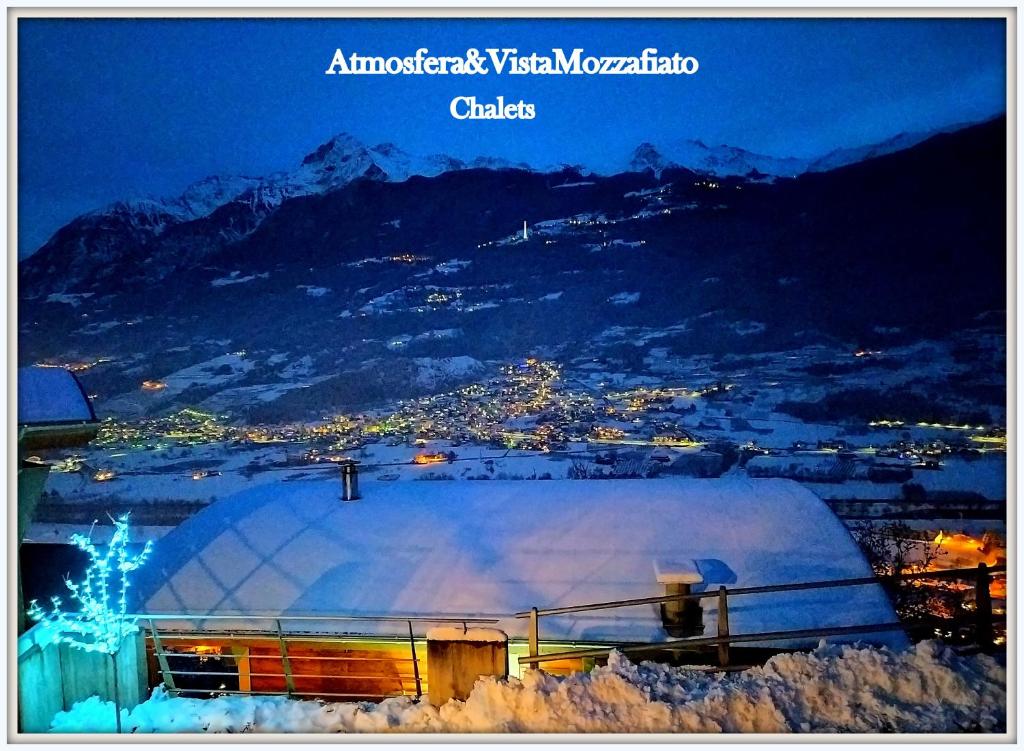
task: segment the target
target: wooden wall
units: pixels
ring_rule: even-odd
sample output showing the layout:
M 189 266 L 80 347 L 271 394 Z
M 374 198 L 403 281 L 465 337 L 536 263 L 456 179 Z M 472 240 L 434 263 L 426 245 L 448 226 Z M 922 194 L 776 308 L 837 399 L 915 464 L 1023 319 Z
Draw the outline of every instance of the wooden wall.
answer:
M 46 637 L 42 625 L 37 625 L 18 638 L 18 717 L 20 733 L 46 733 L 56 712 L 70 709 L 75 703 L 96 695 L 107 701 L 113 700 L 113 664 L 108 655 L 80 650 L 65 644 L 56 644 Z M 120 707 L 131 709 L 148 697 L 148 678 L 143 635 L 138 633 L 126 638 L 117 656 Z M 111 710 L 110 722 L 113 727 L 114 716 Z

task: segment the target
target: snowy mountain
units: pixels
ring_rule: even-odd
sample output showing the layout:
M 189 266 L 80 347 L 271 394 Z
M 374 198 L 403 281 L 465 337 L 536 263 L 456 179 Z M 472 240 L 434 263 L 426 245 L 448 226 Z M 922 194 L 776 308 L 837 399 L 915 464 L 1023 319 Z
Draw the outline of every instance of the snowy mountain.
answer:
M 234 216 L 224 238 L 234 241 L 254 230 L 266 216 L 288 199 L 330 192 L 361 178 L 400 183 L 414 176 L 434 177 L 444 173 L 468 169 L 533 169 L 530 165 L 499 157 L 481 156 L 467 162 L 446 154 L 414 155 L 389 142 L 370 147 L 348 133 L 339 133 L 305 156 L 295 169 L 266 176 L 218 175 L 207 177 L 187 187 L 180 196 L 121 201 L 81 216 L 57 232 L 42 248 L 58 243 L 67 229 L 113 231 L 122 238 L 127 232 L 136 246 L 160 235 L 170 227 L 209 217 L 217 211 L 229 207 Z M 641 143 L 619 171 L 640 172 L 651 171 L 658 177 L 665 169 L 680 168 L 714 176 L 754 178 L 792 177 L 809 172 L 822 172 L 912 147 L 936 133 L 957 130 L 957 125 L 936 131 L 899 134 L 880 143 L 860 147 L 839 149 L 813 159 L 770 156 L 727 145 L 709 146 L 700 140 L 680 139 L 663 144 Z M 538 171 L 551 174 L 569 169 L 584 174 L 595 172 L 582 165 L 562 163 L 544 167 Z
M 653 170 L 658 176 L 665 168 L 680 167 L 721 177 L 731 176 L 766 175 L 782 177 L 793 177 L 808 171 L 809 161 L 790 157 L 779 158 L 755 153 L 736 147 L 724 145 L 710 147 L 699 140 L 680 139 L 658 146 L 648 143 L 641 144 L 633 153 L 628 164 L 629 171 Z
M 255 211 L 277 207 L 284 199 L 321 193 L 340 188 L 361 177 L 401 183 L 413 176 L 433 177 L 445 172 L 471 168 L 498 169 L 530 169 L 529 165 L 495 157 L 479 157 L 468 163 L 447 154 L 413 155 L 388 142 L 369 147 L 350 134 L 342 133 L 332 137 L 306 156 L 295 170 L 260 177 L 225 175 L 209 176 L 188 186 L 180 196 L 119 201 L 83 216 L 101 221 L 123 222 L 137 229 L 159 234 L 170 225 L 207 217 L 219 208 L 231 204 L 249 206 Z
M 839 169 L 773 181 L 734 176 L 702 181 L 691 171 L 650 161 L 660 168 L 609 175 L 466 167 L 443 157 L 414 157 L 389 146 L 366 147 L 347 139 L 332 139 L 288 172 L 255 183 L 208 180 L 190 203 L 135 201 L 78 218 L 57 232 L 47 246 L 19 264 L 20 363 L 117 358 L 96 394 L 139 393 L 139 381 L 205 363 L 204 383 L 159 392 L 184 404 L 202 404 L 224 390 L 295 381 L 269 358 L 277 352 L 310 355 L 309 388 L 282 389 L 257 419 L 293 419 L 328 405 L 372 404 L 384 398 L 414 396 L 478 377 L 480 363 L 510 361 L 539 352 L 555 352 L 559 359 L 607 357 L 617 372 L 650 367 L 685 353 L 753 353 L 799 348 L 817 340 L 872 343 L 881 331 L 937 337 L 990 311 L 1005 310 L 1005 119 L 931 138 L 915 147 Z M 245 350 L 264 364 L 252 372 L 224 372 L 219 357 Z M 239 187 L 242 191 L 204 216 L 193 218 Z M 158 397 L 138 408 L 160 409 Z M 427 170 L 437 176 L 401 179 Z
M 403 183 L 416 176 L 427 178 L 468 170 L 487 171 L 517 170 L 542 175 L 560 174 L 561 186 L 591 185 L 596 173 L 580 165 L 557 164 L 534 170 L 529 165 L 495 157 L 481 157 L 468 161 L 445 154 L 414 155 L 389 142 L 370 147 L 348 133 L 337 134 L 306 155 L 294 169 L 265 176 L 210 176 L 189 186 L 180 196 L 123 201 L 80 216 L 57 231 L 38 252 L 21 264 L 22 291 L 30 297 L 90 288 L 113 275 L 128 273 L 128 278 L 159 279 L 174 271 L 200 263 L 253 233 L 287 201 L 339 191 L 359 180 L 380 183 Z M 837 150 L 815 159 L 770 156 L 727 145 L 709 146 L 702 141 L 680 139 L 664 144 L 642 143 L 618 172 L 651 173 L 659 181 L 666 170 L 685 169 L 696 173 L 757 182 L 824 171 L 907 149 L 930 137 L 929 133 L 905 133 L 871 146 Z
M 371 147 L 366 146 L 349 134 L 343 133 L 333 137 L 303 159 L 299 168 L 293 172 L 270 180 L 312 193 L 320 192 L 342 186 L 361 176 L 390 181 L 401 182 L 415 175 L 431 177 L 444 172 L 466 168 L 465 162 L 444 154 L 421 156 L 409 154 L 390 142 Z
M 468 168 L 481 169 L 519 169 L 528 170 L 533 168 L 525 162 L 514 162 L 508 159 L 497 157 L 485 157 L 481 156 L 474 159 L 468 164 Z
M 190 185 L 180 197 L 168 203 L 170 206 L 179 205 L 189 218 L 200 218 L 208 215 L 228 201 L 246 191 L 254 188 L 261 183 L 261 179 L 257 177 L 235 176 L 210 176 Z
M 967 125 L 952 125 L 929 131 L 903 132 L 881 142 L 855 147 L 837 149 L 818 157 L 808 159 L 770 156 L 727 145 L 709 146 L 699 140 L 678 139 L 659 145 L 644 142 L 633 151 L 626 166 L 629 171 L 642 171 L 651 170 L 657 175 L 667 168 L 682 168 L 719 177 L 795 177 L 805 173 L 824 172 L 911 148 L 937 134 L 952 132 L 961 129 Z
M 213 175 L 190 185 L 180 196 L 120 201 L 77 218 L 56 232 L 27 266 L 23 282 L 28 289 L 36 276 L 48 276 L 64 264 L 64 272 L 56 286 L 65 290 L 88 279 L 104 278 L 114 264 L 142 254 L 171 228 L 181 228 L 181 244 L 173 244 L 174 253 L 147 255 L 148 272 L 161 274 L 251 233 L 286 200 L 338 190 L 359 178 L 400 183 L 414 176 L 433 177 L 443 173 L 472 168 L 493 169 L 530 169 L 528 165 L 494 157 L 480 157 L 468 163 L 445 154 L 413 155 L 388 142 L 369 147 L 348 133 L 333 136 L 303 158 L 296 169 L 262 177 Z M 201 220 L 213 225 L 216 241 L 211 245 L 209 228 L 184 229 Z M 201 243 L 195 235 L 207 236 Z
M 875 158 L 911 148 L 937 134 L 953 132 L 968 126 L 964 124 L 950 126 L 930 131 L 904 132 L 878 143 L 860 147 L 836 149 L 823 156 L 811 161 L 808 167 L 807 172 L 826 172 L 844 166 Z
M 364 177 L 399 182 L 415 175 L 431 177 L 443 172 L 466 168 L 468 164 L 442 153 L 423 157 L 410 154 L 390 143 L 368 147 L 350 134 L 342 133 L 334 136 L 303 158 L 301 163 L 294 171 L 277 173 L 266 177 L 226 176 L 211 176 L 190 185 L 181 196 L 168 199 L 149 199 L 128 204 L 116 204 L 97 213 L 105 213 L 122 206 L 130 210 L 136 204 L 140 212 L 159 211 L 186 220 L 204 217 L 229 202 L 247 203 L 254 206 L 278 205 L 284 198 L 320 193 L 341 187 L 358 178 Z M 472 164 L 497 169 L 497 160 L 481 158 Z

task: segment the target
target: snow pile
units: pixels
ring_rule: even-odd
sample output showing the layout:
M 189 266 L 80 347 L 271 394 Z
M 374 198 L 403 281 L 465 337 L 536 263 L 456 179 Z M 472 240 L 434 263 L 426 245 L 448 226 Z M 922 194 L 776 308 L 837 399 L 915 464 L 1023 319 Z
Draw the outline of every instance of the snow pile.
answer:
M 608 666 L 562 678 L 531 670 L 522 679 L 481 679 L 466 702 L 451 701 L 439 709 L 409 698 L 393 698 L 380 703 L 324 703 L 276 697 L 222 697 L 208 700 L 171 698 L 158 688 L 151 699 L 122 715 L 126 732 L 763 732 L 1000 732 L 1005 730 L 1006 670 L 989 656 L 962 657 L 937 642 L 924 642 L 899 653 L 885 648 L 822 645 L 814 652 L 778 655 L 761 667 L 730 675 L 649 663 L 633 664 L 617 652 L 611 655 Z M 113 706 L 94 697 L 56 715 L 51 729 L 56 732 L 110 732 L 113 728 Z
M 427 630 L 426 638 L 430 641 L 458 641 L 465 642 L 506 643 L 508 638 L 504 632 L 498 629 L 482 628 L 468 628 L 456 626 L 438 626 Z

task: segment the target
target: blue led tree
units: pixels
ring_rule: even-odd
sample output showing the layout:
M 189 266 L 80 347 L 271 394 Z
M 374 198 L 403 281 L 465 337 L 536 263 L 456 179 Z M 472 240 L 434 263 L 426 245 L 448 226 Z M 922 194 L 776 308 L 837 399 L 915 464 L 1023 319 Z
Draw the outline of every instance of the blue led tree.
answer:
M 47 612 L 34 599 L 26 612 L 31 618 L 47 626 L 55 643 L 64 643 L 78 649 L 110 655 L 113 671 L 113 689 L 117 732 L 121 733 L 117 662 L 117 655 L 124 638 L 138 630 L 137 619 L 127 614 L 127 593 L 130 586 L 129 574 L 143 565 L 152 550 L 152 542 L 147 540 L 141 552 L 133 556 L 128 553 L 129 529 L 128 513 L 112 520 L 116 529 L 104 553 L 93 543 L 90 535 L 73 535 L 70 541 L 89 556 L 89 563 L 82 581 L 76 583 L 65 577 L 65 584 L 78 608 L 76 612 L 64 612 L 60 597 L 51 597 L 51 607 Z

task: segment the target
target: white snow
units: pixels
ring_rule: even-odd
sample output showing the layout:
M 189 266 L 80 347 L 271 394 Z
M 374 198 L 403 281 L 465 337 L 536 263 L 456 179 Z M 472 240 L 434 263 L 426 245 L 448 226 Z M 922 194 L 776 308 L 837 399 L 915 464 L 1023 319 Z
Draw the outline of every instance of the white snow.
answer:
M 82 300 L 92 297 L 94 293 L 52 293 L 47 296 L 46 302 L 51 303 L 61 303 L 70 305 L 73 307 L 78 307 Z
M 745 336 L 763 333 L 767 326 L 762 322 L 756 321 L 740 321 L 732 324 L 732 327 L 739 336 Z
M 433 389 L 446 382 L 455 379 L 460 379 L 481 373 L 485 370 L 485 366 L 480 361 L 468 356 L 455 356 L 442 358 L 415 358 L 414 362 L 417 368 L 416 383 L 424 388 Z
M 990 500 L 1005 500 L 1008 496 L 1006 454 L 996 454 L 973 458 L 969 460 L 953 456 L 943 458 L 940 470 L 915 470 L 912 482 L 919 484 L 930 493 L 936 492 L 979 493 Z M 901 483 L 878 483 L 855 479 L 840 483 L 815 483 L 812 490 L 822 498 L 866 499 L 871 500 L 900 498 L 903 492 Z M 761 461 L 762 457 L 754 457 Z
M 75 376 L 69 371 L 63 368 L 49 367 L 26 367 L 18 369 L 18 425 L 29 424 L 88 421 L 95 420 L 92 410 Z
M 654 561 L 655 576 L 658 582 L 664 584 L 703 584 L 703 577 L 696 562 L 692 560 L 680 559 L 662 559 Z
M 331 291 L 330 288 L 311 285 L 298 285 L 297 289 L 305 290 L 306 294 L 311 297 L 322 297 Z
M 259 178 L 229 175 L 214 175 L 198 181 L 190 185 L 177 201 L 187 212 L 188 217 L 199 218 L 207 216 L 221 206 L 245 192 L 258 186 L 260 182 Z
M 438 626 L 428 630 L 426 636 L 427 640 L 473 642 L 507 642 L 507 636 L 502 630 L 483 628 L 463 628 L 456 626 Z
M 102 334 L 107 331 L 123 324 L 119 321 L 106 321 L 104 322 L 95 322 L 82 328 L 79 333 L 91 336 Z
M 435 340 L 452 339 L 460 337 L 463 335 L 462 329 L 454 328 L 448 328 L 446 329 L 433 329 L 416 335 L 413 340 L 420 341 Z
M 304 378 L 311 375 L 313 370 L 314 364 L 313 358 L 309 355 L 305 355 L 300 358 L 289 363 L 281 372 L 282 376 L 289 379 Z
M 25 542 L 72 545 L 71 537 L 76 534 L 88 536 L 95 544 L 108 544 L 116 529 L 107 519 L 107 524 L 85 524 L 38 522 L 31 523 L 25 538 Z M 172 530 L 173 526 L 141 525 L 133 525 L 129 530 L 129 542 L 143 544 L 149 540 L 158 540 Z
M 468 260 L 452 259 L 451 260 L 437 264 L 434 268 L 437 272 L 444 274 L 451 274 L 456 273 L 466 268 L 471 265 L 472 261 Z
M 640 300 L 640 293 L 620 292 L 608 298 L 608 301 L 617 305 L 623 305 L 634 304 Z
M 150 699 L 121 715 L 126 733 L 341 733 L 408 732 L 449 733 L 755 733 L 1006 732 L 1006 669 L 989 656 L 962 657 L 937 642 L 924 642 L 903 651 L 822 644 L 814 652 L 776 655 L 763 666 L 730 675 L 649 663 L 634 664 L 618 653 L 612 653 L 607 666 L 559 678 L 533 669 L 521 679 L 481 678 L 465 702 L 452 700 L 438 709 L 423 700 L 402 697 L 379 703 L 326 703 L 294 700 L 283 696 L 221 697 L 210 699 L 171 698 L 159 687 Z M 52 732 L 113 732 L 114 707 L 95 696 L 54 717 Z
M 239 353 L 228 353 L 179 370 L 160 378 L 167 386 L 159 394 L 164 397 L 180 394 L 191 386 L 204 386 L 223 385 L 239 379 L 255 367 L 255 363 Z
M 744 176 L 755 170 L 765 175 L 793 177 L 809 170 L 809 160 L 790 157 L 775 157 L 755 153 L 739 148 L 725 145 L 709 146 L 698 140 L 678 139 L 656 145 L 642 144 L 634 151 L 628 168 L 634 172 L 652 168 L 658 176 L 664 169 L 680 166 L 699 172 L 720 176 Z
M 338 481 L 266 484 L 216 502 L 184 522 L 156 548 L 149 564 L 139 572 L 137 609 L 144 612 L 403 615 L 496 617 L 498 626 L 516 640 L 526 636 L 527 622 L 508 615 L 530 609 L 664 595 L 651 564 L 655 559 L 694 559 L 708 589 L 870 576 L 871 569 L 840 520 L 812 492 L 789 480 L 694 480 L 673 478 L 654 481 L 594 480 L 362 483 L 363 497 L 358 503 L 340 503 Z M 733 634 L 891 622 L 897 619 L 883 590 L 875 585 L 741 596 L 729 610 Z M 542 640 L 659 641 L 667 638 L 655 605 L 543 617 Z M 714 598 L 703 600 L 705 633 L 715 633 L 718 606 Z M 906 640 L 898 631 L 863 638 L 899 646 Z M 366 623 L 367 633 L 388 633 L 386 624 Z M 816 640 L 802 640 L 792 646 L 807 646 Z
M 270 274 L 267 272 L 243 276 L 237 270 L 231 272 L 225 277 L 216 278 L 210 282 L 211 286 L 216 287 L 220 287 L 250 282 L 259 278 L 267 278 Z
M 204 410 L 219 412 L 237 408 L 249 406 L 255 403 L 267 403 L 275 401 L 289 391 L 305 388 L 330 378 L 330 374 L 322 376 L 305 378 L 305 380 L 280 383 L 257 384 L 224 389 L 200 402 L 198 406 Z

